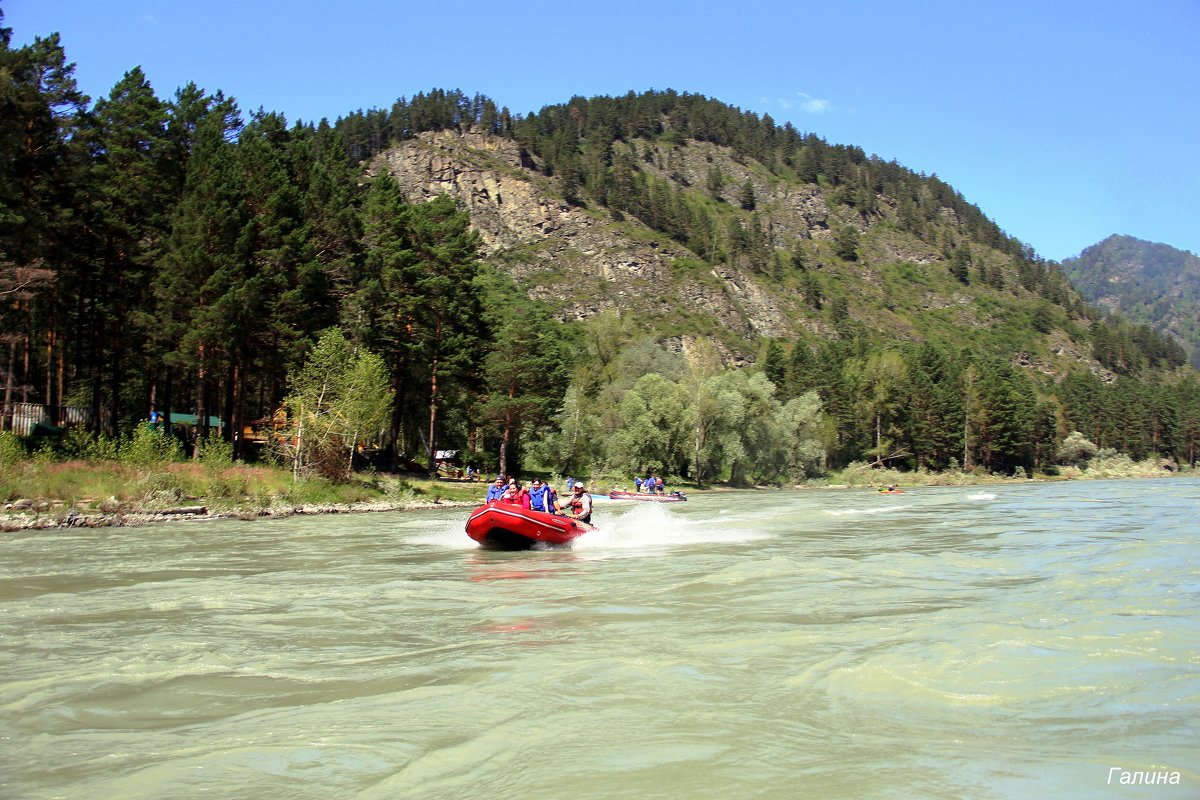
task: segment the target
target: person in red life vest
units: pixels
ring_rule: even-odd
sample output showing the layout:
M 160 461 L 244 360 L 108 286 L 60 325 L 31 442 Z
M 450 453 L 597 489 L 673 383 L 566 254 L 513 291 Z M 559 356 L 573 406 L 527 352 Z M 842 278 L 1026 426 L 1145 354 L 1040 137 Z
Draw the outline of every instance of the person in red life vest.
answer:
M 586 523 L 590 523 L 592 508 L 591 496 L 586 492 L 583 482 L 579 481 L 573 484 L 568 502 L 566 515 Z
M 502 497 L 500 498 L 500 502 L 516 505 L 528 509 L 531 507 L 530 497 L 528 491 L 521 486 L 515 479 L 510 479 Z

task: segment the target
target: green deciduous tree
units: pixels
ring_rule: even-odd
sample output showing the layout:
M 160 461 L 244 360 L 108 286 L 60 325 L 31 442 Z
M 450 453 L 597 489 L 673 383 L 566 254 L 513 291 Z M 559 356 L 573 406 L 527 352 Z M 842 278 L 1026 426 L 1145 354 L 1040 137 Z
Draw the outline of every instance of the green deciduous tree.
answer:
M 621 427 L 613 435 L 609 450 L 612 467 L 630 474 L 647 470 L 657 473 L 679 474 L 687 453 L 688 431 L 682 411 L 689 403 L 684 387 L 656 373 L 643 375 L 620 400 Z
M 332 328 L 322 336 L 303 367 L 294 373 L 290 381 L 290 391 L 283 405 L 289 424 L 286 433 L 295 477 L 310 468 L 331 479 L 346 479 L 349 475 L 354 454 L 360 442 L 377 440 L 386 426 L 391 397 L 387 367 L 379 356 L 353 346 L 339 328 Z
M 859 417 L 870 426 L 872 446 L 865 453 L 874 456 L 878 464 L 886 464 L 892 459 L 904 457 L 911 453 L 901 444 L 905 436 L 903 411 L 907 408 L 909 397 L 908 370 L 903 358 L 897 349 L 870 354 L 865 360 L 852 360 L 844 367 L 844 377 L 854 394 Z
M 1099 448 L 1078 431 L 1071 431 L 1066 437 L 1058 448 L 1055 455 L 1059 463 L 1075 466 L 1085 466 L 1090 459 L 1095 456 Z
M 690 450 L 689 455 L 692 477 L 699 485 L 721 476 L 727 463 L 740 461 L 746 456 L 739 432 L 745 418 L 746 408 L 742 395 L 727 381 L 722 380 L 718 371 L 703 371 L 690 377 L 688 395 L 690 399 L 685 415 L 690 437 Z
M 788 401 L 778 412 L 776 428 L 778 432 L 777 450 L 784 477 L 796 481 L 819 475 L 823 468 L 825 454 L 822 442 L 823 436 L 823 415 L 819 397 L 815 391 L 810 391 Z

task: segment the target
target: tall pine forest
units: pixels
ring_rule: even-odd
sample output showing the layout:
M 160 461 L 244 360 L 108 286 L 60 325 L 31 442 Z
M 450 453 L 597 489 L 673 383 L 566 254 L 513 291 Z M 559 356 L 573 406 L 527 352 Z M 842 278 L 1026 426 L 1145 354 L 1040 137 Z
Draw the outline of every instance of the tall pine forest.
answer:
M 1054 469 L 1071 434 L 1134 459 L 1195 466 L 1200 435 L 1198 378 L 1177 340 L 1085 303 L 1059 267 L 1004 232 L 944 181 L 699 95 L 660 91 L 571 100 L 522 116 L 483 96 L 437 89 L 330 122 L 290 124 L 277 112 L 244 113 L 233 98 L 189 84 L 161 97 L 136 67 L 99 100 L 81 96 L 57 34 L 14 48 L 10 29 L 0 31 L 0 366 L 6 427 L 17 404 L 42 404 L 54 426 L 81 425 L 96 436 L 125 436 L 155 409 L 194 416 L 199 435 L 224 435 L 243 460 L 269 456 L 243 436 L 286 426 L 287 400 L 321 338 L 333 330 L 386 365 L 389 412 L 364 453 L 381 470 L 433 464 L 435 450 L 454 450 L 483 470 L 629 475 L 646 471 L 704 482 L 781 483 L 862 462 L 904 469 L 968 469 L 1008 475 Z

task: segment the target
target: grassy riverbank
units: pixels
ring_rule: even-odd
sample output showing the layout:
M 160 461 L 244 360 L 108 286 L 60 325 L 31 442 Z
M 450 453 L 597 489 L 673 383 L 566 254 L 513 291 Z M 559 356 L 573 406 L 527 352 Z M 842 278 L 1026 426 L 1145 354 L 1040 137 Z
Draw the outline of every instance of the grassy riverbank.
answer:
M 940 472 L 919 471 L 907 472 L 891 469 L 873 468 L 864 464 L 854 464 L 809 485 L 818 486 L 868 487 L 889 484 L 905 486 L 940 486 L 998 484 L 1009 484 L 1032 480 L 1039 481 L 1118 479 L 1163 477 L 1181 474 L 1194 474 L 1195 470 L 1182 469 L 1173 462 L 1158 458 L 1137 462 L 1124 455 L 1108 451 L 1081 465 L 1060 466 L 1047 473 L 1036 473 L 1031 476 L 1020 473 L 1015 476 L 995 475 L 982 470 L 967 471 L 951 470 Z
M 423 476 L 358 473 L 351 482 L 334 483 L 317 477 L 296 481 L 288 470 L 276 466 L 235 464 L 220 447 L 203 452 L 199 459 L 180 462 L 153 452 L 139 451 L 135 441 L 110 457 L 64 459 L 47 452 L 29 454 L 0 443 L 0 530 L 61 527 L 129 525 L 200 516 L 264 517 L 306 513 L 341 513 L 474 505 L 482 500 L 487 483 L 431 479 Z M 1115 455 L 1094 459 L 1085 467 L 1061 467 L 1052 475 L 1004 477 L 978 472 L 899 472 L 859 464 L 802 485 L 811 488 L 863 488 L 895 483 L 903 487 L 1013 483 L 1028 480 L 1056 480 L 1161 477 L 1179 473 L 1159 460 L 1135 463 L 1125 456 Z M 737 487 L 718 485 L 697 486 L 673 481 L 669 488 L 693 492 Z M 593 491 L 605 491 L 616 483 L 600 478 Z M 11 435 L 0 434 L 11 445 Z
M 128 525 L 196 516 L 225 516 L 247 518 L 312 513 L 399 510 L 476 503 L 485 491 L 483 485 L 431 480 L 423 477 L 358 474 L 353 482 L 337 484 L 321 479 L 293 481 L 290 472 L 276 467 L 236 465 L 215 468 L 199 463 L 171 463 L 149 468 L 113 462 L 41 462 L 33 460 L 6 467 L 0 481 L 0 531 L 36 527 Z
M 485 493 L 480 484 L 433 480 L 418 476 L 397 476 L 360 473 L 350 482 L 335 483 L 319 478 L 294 480 L 290 471 L 276 466 L 234 463 L 227 448 L 218 444 L 203 449 L 196 460 L 180 460 L 178 452 L 162 450 L 162 437 L 134 437 L 108 449 L 103 441 L 80 448 L 78 453 L 42 448 L 30 454 L 12 434 L 0 433 L 0 530 L 70 526 L 102 526 L 136 524 L 176 518 L 202 516 L 235 516 L 245 518 L 307 513 L 410 509 L 443 505 L 470 505 Z

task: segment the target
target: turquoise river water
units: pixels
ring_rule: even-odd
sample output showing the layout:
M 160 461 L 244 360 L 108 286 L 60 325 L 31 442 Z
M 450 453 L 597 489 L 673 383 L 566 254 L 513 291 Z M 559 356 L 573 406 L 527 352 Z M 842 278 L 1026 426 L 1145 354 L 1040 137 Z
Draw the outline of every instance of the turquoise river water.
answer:
M 857 798 L 1200 797 L 1200 479 L 919 488 L 894 496 L 863 490 L 704 493 L 672 506 L 603 501 L 596 505 L 597 531 L 571 549 L 512 553 L 481 550 L 462 532 L 467 510 L 176 523 L 142 528 L 10 533 L 0 538 L 0 798 L 270 798 Z

